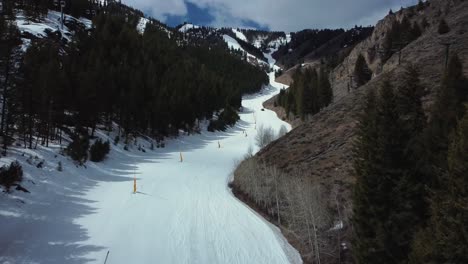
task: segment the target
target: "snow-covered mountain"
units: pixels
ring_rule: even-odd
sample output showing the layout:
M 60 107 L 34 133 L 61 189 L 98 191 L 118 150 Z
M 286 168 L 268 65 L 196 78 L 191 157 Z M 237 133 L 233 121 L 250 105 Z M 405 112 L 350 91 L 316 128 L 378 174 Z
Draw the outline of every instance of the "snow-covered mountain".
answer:
M 291 34 L 287 34 L 283 32 L 271 32 L 248 29 L 228 28 L 217 28 L 200 26 L 189 23 L 182 24 L 175 28 L 179 33 L 183 34 L 185 39 L 196 38 L 208 39 L 214 37 L 218 40 L 222 40 L 227 44 L 229 48 L 242 54 L 244 58 L 248 60 L 252 64 L 262 67 L 268 66 L 268 59 L 263 55 L 268 53 L 270 49 L 278 49 L 280 46 L 285 45 L 291 40 Z

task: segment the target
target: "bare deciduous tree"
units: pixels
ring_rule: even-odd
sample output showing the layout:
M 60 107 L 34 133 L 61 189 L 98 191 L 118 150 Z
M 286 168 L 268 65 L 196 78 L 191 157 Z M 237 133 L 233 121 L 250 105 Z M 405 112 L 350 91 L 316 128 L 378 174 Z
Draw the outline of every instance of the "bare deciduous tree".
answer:
M 278 133 L 278 138 L 282 137 L 288 133 L 288 128 L 287 130 L 286 126 L 282 125 Z
M 255 138 L 256 143 L 259 148 L 263 148 L 264 147 L 270 143 L 275 140 L 275 134 L 272 128 L 270 127 L 264 127 L 262 124 L 258 129 L 257 134 Z
M 335 243 L 337 240 L 330 241 L 330 235 L 334 235 L 329 231 L 332 227 L 332 223 L 324 192 L 321 188 L 320 184 L 315 183 L 308 178 L 306 172 L 300 169 L 295 170 L 286 174 L 275 167 L 262 163 L 255 157 L 244 160 L 235 172 L 237 186 L 270 215 L 276 217 L 278 224 L 292 231 L 311 248 L 309 255 L 313 262 L 319 264 L 323 261 L 321 255 L 334 256 L 336 252 L 335 247 L 333 243 L 333 250 L 324 250 L 329 248 L 331 242 Z M 337 206 L 340 207 L 338 198 L 336 197 Z M 341 208 L 338 208 L 340 216 L 341 222 Z

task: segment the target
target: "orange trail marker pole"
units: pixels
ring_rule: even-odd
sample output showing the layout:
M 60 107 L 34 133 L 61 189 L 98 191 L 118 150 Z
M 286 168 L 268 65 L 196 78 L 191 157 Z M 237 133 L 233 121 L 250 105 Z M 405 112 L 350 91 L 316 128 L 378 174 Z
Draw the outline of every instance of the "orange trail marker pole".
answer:
M 133 192 L 136 193 L 137 189 L 136 181 L 136 177 L 135 175 L 134 180 Z

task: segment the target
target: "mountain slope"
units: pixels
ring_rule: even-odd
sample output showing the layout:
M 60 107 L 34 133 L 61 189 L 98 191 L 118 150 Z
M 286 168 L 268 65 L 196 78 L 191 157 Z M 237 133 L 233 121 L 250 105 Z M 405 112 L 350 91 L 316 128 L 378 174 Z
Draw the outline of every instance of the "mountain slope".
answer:
M 403 48 L 402 66 L 398 66 L 398 53 L 394 53 L 385 63 L 382 71 L 377 71 L 380 67 L 378 62 L 367 60 L 375 74 L 372 80 L 364 86 L 354 87 L 348 92 L 349 73 L 353 72 L 356 59 L 359 53 L 366 54 L 375 45 L 382 43 L 384 34 L 389 30 L 393 20 L 402 18 L 403 14 L 398 13 L 387 17 L 378 23 L 372 36 L 357 45 L 343 63 L 336 67 L 330 77 L 332 81 L 335 95 L 334 103 L 312 117 L 283 137 L 274 142 L 258 153 L 254 159 L 257 163 L 278 167 L 290 182 L 299 177 L 302 183 L 313 182 L 312 186 L 319 186 L 323 191 L 324 199 L 331 210 L 332 221 L 344 224 L 339 236 L 331 238 L 334 247 L 327 246 L 329 241 L 323 242 L 325 252 L 335 252 L 323 258 L 321 263 L 337 263 L 338 257 L 341 262 L 352 263 L 349 249 L 352 238 L 350 217 L 353 209 L 351 195 L 355 180 L 352 164 L 352 150 L 356 135 L 358 117 L 361 112 L 364 96 L 368 90 L 376 90 L 381 86 L 383 81 L 388 79 L 396 85 L 400 82 L 399 78 L 405 65 L 412 64 L 416 67 L 423 78 L 421 80 L 427 92 L 423 102 L 426 110 L 431 105 L 434 94 L 439 87 L 444 73 L 445 47 L 440 43 L 448 40 L 454 43 L 450 48 L 450 54 L 458 54 L 464 66 L 466 76 L 468 76 L 468 33 L 466 29 L 468 24 L 468 3 L 464 1 L 447 1 L 432 0 L 429 7 L 421 11 L 406 9 L 402 11 L 405 15 L 413 13 L 411 21 L 420 21 L 425 17 L 431 23 L 422 36 Z M 291 240 L 296 242 L 306 263 L 314 263 L 306 230 L 295 228 L 294 223 L 283 226 L 294 234 L 288 236 Z M 441 35 L 437 31 L 441 17 L 437 15 L 439 10 L 446 14 L 445 19 L 451 29 L 449 33 Z M 267 209 L 261 204 L 256 208 L 266 213 L 275 212 L 274 208 Z M 296 219 L 284 213 L 282 223 Z M 238 174 L 249 163 L 245 163 L 238 168 Z M 324 229 L 320 235 L 327 236 L 329 229 Z M 248 193 L 250 197 L 255 197 L 255 194 Z M 291 193 L 291 189 L 285 188 Z M 273 214 L 273 220 L 277 215 Z
M 26 151 L 26 156 L 21 156 L 22 148 L 14 148 L 15 157 L 23 163 L 32 154 L 46 160 L 42 169 L 36 168 L 34 157 L 31 165 L 25 166 L 27 181 L 24 185 L 31 193 L 16 193 L 12 196 L 3 193 L 1 201 L 2 207 L 0 211 L 2 244 L 0 255 L 0 261 L 16 263 L 103 263 L 106 258 L 112 263 L 150 263 L 156 260 L 166 263 L 191 263 L 197 261 L 204 263 L 302 263 L 297 251 L 287 244 L 280 231 L 236 199 L 227 187 L 235 161 L 243 156 L 249 147 L 254 144 L 257 125 L 269 125 L 276 131 L 287 124 L 278 119 L 272 111 L 262 111 L 262 102 L 279 92 L 279 87 L 274 83 L 260 93 L 244 97 L 241 121 L 234 127 L 225 132 L 210 133 L 204 130 L 198 135 L 186 135 L 167 141 L 164 149 L 151 150 L 152 141 L 135 137 L 130 145 L 118 144 L 113 147 L 108 159 L 102 163 L 89 162 L 87 167 L 75 167 L 71 161 L 65 157 L 56 155 L 60 145 Z M 117 128 L 111 132 L 98 130 L 96 135 L 105 140 L 111 139 L 119 133 Z M 63 162 L 63 172 L 57 171 L 53 162 Z M 132 193 L 133 177 L 136 177 L 136 193 Z M 143 147 L 146 152 L 139 151 Z
M 16 97 L 2 95 L 2 102 L 8 101 L 8 130 L 3 128 L 6 114 L 2 115 L 2 143 L 12 140 L 0 162 L 2 177 L 7 166 L 17 160 L 21 166 L 23 179 L 1 193 L 0 228 L 0 263 L 104 263 L 151 263 L 157 261 L 165 263 L 302 263 L 299 254 L 288 244 L 279 231 L 235 198 L 227 187 L 234 164 L 254 144 L 257 124 L 268 124 L 276 131 L 289 126 L 277 118 L 274 113 L 263 109 L 262 102 L 280 91 L 277 85 L 248 84 L 250 92 L 236 93 L 245 80 L 251 80 L 256 72 L 262 80 L 267 79 L 265 73 L 241 60 L 222 45 L 187 42 L 174 31 L 170 33 L 159 24 L 130 13 L 124 6 L 114 6 L 94 18 L 92 27 L 85 27 L 73 32 L 70 27 L 76 19 L 68 15 L 63 32 L 56 30 L 57 23 L 50 22 L 48 17 L 58 15 L 55 11 L 44 11 L 44 15 L 33 19 L 18 17 L 24 47 L 14 77 L 20 82 L 8 84 L 8 92 L 22 92 Z M 225 111 L 241 117 L 223 132 L 207 132 L 210 117 L 220 121 Z M 110 145 L 110 151 L 102 162 L 87 160 L 99 140 Z M 159 125 L 166 119 L 170 136 L 144 126 L 152 120 Z M 213 118 L 213 112 L 189 108 L 196 101 L 202 107 L 219 105 Z M 171 115 L 193 116 L 198 114 L 199 118 L 192 125 Z M 231 99 L 238 101 L 241 112 L 231 109 Z M 223 91 L 235 92 L 237 98 L 224 97 Z M 215 93 L 213 99 L 205 94 L 211 87 Z M 14 100 L 21 100 L 19 105 L 11 104 Z M 191 102 L 182 101 L 187 95 Z

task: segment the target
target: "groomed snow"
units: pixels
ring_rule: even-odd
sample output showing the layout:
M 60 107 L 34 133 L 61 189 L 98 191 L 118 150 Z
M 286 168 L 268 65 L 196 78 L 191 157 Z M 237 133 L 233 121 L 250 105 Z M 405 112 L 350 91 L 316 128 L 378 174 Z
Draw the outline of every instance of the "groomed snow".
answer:
M 290 129 L 289 125 L 278 119 L 275 113 L 267 110 L 261 111 L 263 102 L 279 92 L 278 84 L 264 88 L 262 93 L 244 98 L 243 103 L 244 111 L 240 114 L 241 120 L 235 127 L 224 133 L 214 133 L 204 132 L 200 135 L 187 136 L 171 141 L 160 156 L 137 165 L 138 189 L 141 193 L 131 194 L 132 182 L 120 182 L 101 184 L 87 195 L 87 199 L 98 201 L 95 206 L 99 209 L 96 214 L 89 214 L 78 220 L 78 224 L 88 230 L 90 239 L 82 245 L 98 245 L 110 250 L 109 263 L 206 263 L 299 263 L 300 259 L 297 252 L 276 235 L 278 231 L 258 215 L 236 199 L 227 186 L 236 160 L 241 159 L 249 147 L 254 145 L 256 126 L 270 126 L 278 132 L 283 125 Z M 93 252 L 87 256 L 102 262 L 105 250 Z M 183 162 L 179 161 L 182 152 Z
M 195 29 L 199 28 L 199 26 L 187 23 L 188 24 L 184 24 L 179 30 L 180 32 L 185 33 L 191 29 Z
M 243 32 L 242 32 L 238 30 L 233 28 L 232 30 L 234 34 L 235 34 L 237 38 L 243 41 L 248 42 L 247 38 L 246 37 Z
M 249 58 L 253 60 L 257 61 L 258 64 L 266 64 L 264 61 L 259 59 L 255 56 L 245 51 L 241 46 L 238 41 L 230 36 L 225 34 L 223 37 L 224 40 L 230 49 L 239 50 L 246 53 Z
M 230 49 L 241 50 L 245 52 L 243 48 L 240 45 L 237 40 L 228 35 L 224 34 L 223 37 L 224 40 L 227 44 Z
M 250 146 L 255 146 L 256 126 L 269 126 L 278 132 L 281 126 L 292 127 L 279 119 L 273 111 L 263 110 L 262 103 L 276 94 L 283 86 L 274 82 L 274 74 L 270 73 L 271 84 L 263 89 L 260 93 L 243 97 L 241 119 L 233 128 L 225 132 L 210 133 L 205 131 L 198 135 L 184 136 L 168 141 L 164 149 L 149 150 L 149 142 L 140 139 L 137 144 L 145 146 L 147 153 L 138 152 L 134 145 L 130 151 L 123 151 L 122 145 L 114 146 L 108 159 L 102 163 L 87 162 L 87 168 L 73 166 L 69 159 L 57 154 L 59 146 L 48 148 L 39 147 L 38 151 L 15 149 L 9 159 L 2 159 L 2 164 L 6 164 L 15 158 L 22 162 L 26 175 L 23 185 L 30 190 L 31 194 L 16 191 L 11 194 L 0 193 L 0 263 L 45 263 L 49 264 L 84 263 L 103 264 L 109 251 L 108 264 L 150 263 L 301 263 L 299 253 L 287 243 L 279 230 L 234 197 L 227 185 L 230 179 L 237 160 L 242 158 Z M 137 194 L 132 194 L 134 174 L 137 178 Z M 30 165 L 24 161 L 31 155 L 39 155 Z M 44 168 L 39 169 L 35 166 L 42 158 L 46 160 Z M 58 160 L 64 164 L 63 173 L 56 170 Z M 99 132 L 99 137 L 112 140 L 114 136 Z M 181 152 L 183 159 L 180 163 Z

